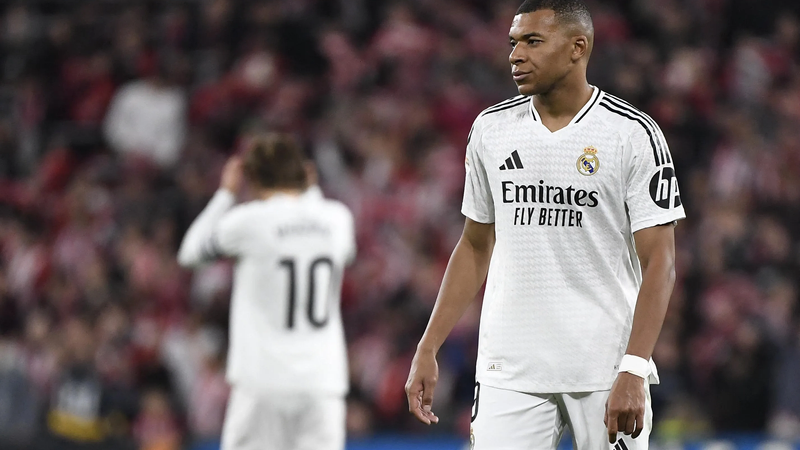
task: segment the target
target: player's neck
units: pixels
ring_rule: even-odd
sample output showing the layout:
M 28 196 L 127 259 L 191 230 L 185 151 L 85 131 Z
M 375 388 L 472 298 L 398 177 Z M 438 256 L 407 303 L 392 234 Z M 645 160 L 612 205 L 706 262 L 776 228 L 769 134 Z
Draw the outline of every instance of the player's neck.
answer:
M 584 107 L 591 97 L 593 93 L 593 89 L 588 83 L 584 76 L 572 82 L 563 83 L 546 93 L 535 95 L 533 100 L 536 110 L 540 116 L 544 125 L 552 132 L 554 132 L 568 125 L 579 111 Z
M 261 189 L 257 191 L 256 196 L 258 199 L 265 200 L 269 199 L 277 195 L 298 196 L 302 195 L 302 190 L 298 189 L 278 188 L 272 188 L 270 189 Z

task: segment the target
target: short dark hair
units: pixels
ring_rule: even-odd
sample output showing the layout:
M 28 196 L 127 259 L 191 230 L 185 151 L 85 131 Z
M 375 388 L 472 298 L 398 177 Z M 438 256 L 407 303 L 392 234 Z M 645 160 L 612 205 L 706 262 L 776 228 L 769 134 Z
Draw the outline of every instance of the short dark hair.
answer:
M 592 23 L 591 15 L 588 8 L 582 0 L 526 0 L 519 6 L 516 15 L 534 12 L 540 10 L 553 10 L 557 20 L 562 23 L 565 22 L 576 22 L 585 24 L 591 27 Z
M 304 165 L 305 158 L 302 150 L 297 141 L 287 134 L 277 133 L 267 133 L 253 138 L 246 150 L 243 160 L 243 170 L 248 179 L 252 182 L 263 188 L 303 189 L 307 188 L 307 177 Z

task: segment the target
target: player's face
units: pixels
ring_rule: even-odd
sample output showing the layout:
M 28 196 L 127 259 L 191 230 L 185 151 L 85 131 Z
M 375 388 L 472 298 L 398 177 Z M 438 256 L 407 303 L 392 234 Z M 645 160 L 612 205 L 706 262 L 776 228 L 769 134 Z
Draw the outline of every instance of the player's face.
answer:
M 512 50 L 509 56 L 513 78 L 521 95 L 536 95 L 549 92 L 557 82 L 567 74 L 570 68 L 573 45 L 572 40 L 559 25 L 553 11 L 545 9 L 517 15 L 514 18 L 509 33 L 509 37 Z

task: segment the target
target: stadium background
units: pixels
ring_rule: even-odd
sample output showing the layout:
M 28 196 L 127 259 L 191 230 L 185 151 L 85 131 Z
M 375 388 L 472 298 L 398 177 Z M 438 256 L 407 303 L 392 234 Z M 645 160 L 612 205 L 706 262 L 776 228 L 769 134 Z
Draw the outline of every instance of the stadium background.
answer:
M 223 376 L 230 264 L 214 264 L 193 275 L 177 266 L 174 253 L 185 230 L 217 186 L 221 165 L 248 133 L 271 128 L 297 133 L 317 162 L 324 192 L 350 205 L 357 219 L 359 258 L 346 277 L 343 300 L 351 367 L 348 432 L 360 448 L 382 448 L 374 436 L 401 449 L 405 438 L 416 448 L 457 448 L 468 434 L 479 307 L 472 307 L 440 352 L 441 379 L 435 407 L 443 423 L 432 429 L 417 424 L 407 412 L 403 388 L 414 347 L 426 323 L 448 256 L 460 233 L 464 146 L 472 120 L 482 109 L 517 93 L 509 75 L 507 31 L 518 1 L 236 0 L 30 0 L 0 5 L 0 448 L 134 448 L 144 450 L 216 447 L 228 392 Z M 654 442 L 669 446 L 746 433 L 745 447 L 762 438 L 800 441 L 800 334 L 797 279 L 800 262 L 800 8 L 795 1 L 716 0 L 589 1 L 598 35 L 589 73 L 590 82 L 635 104 L 657 119 L 671 146 L 688 216 L 677 228 L 678 279 L 656 353 L 663 384 L 652 389 L 656 415 Z M 63 389 L 74 379 L 97 380 L 82 391 Z

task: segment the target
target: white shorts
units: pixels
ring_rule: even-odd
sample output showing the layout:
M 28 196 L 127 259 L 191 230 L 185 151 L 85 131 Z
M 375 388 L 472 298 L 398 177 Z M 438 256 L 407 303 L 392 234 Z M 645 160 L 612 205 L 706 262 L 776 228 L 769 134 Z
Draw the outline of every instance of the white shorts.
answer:
M 646 396 L 645 422 L 643 432 L 635 439 L 620 432 L 617 443 L 609 445 L 607 429 L 604 424 L 605 404 L 610 391 L 601 391 L 582 393 L 544 394 L 530 394 L 496 388 L 476 383 L 470 440 L 472 450 L 556 450 L 566 425 L 570 429 L 573 439 L 573 448 L 577 450 L 647 450 L 652 423 L 651 400 L 648 383 L 644 380 Z
M 234 387 L 228 403 L 223 430 L 221 450 L 343 450 L 345 443 L 345 401 L 343 397 L 305 394 L 265 394 Z

